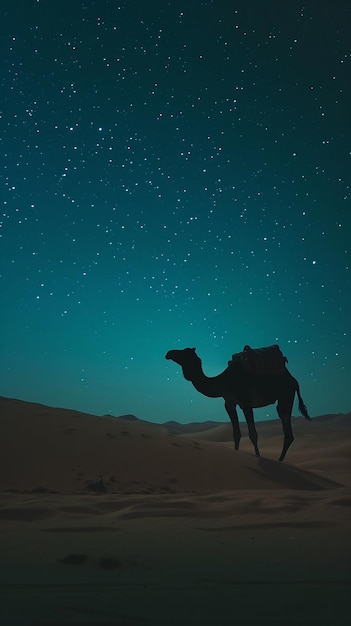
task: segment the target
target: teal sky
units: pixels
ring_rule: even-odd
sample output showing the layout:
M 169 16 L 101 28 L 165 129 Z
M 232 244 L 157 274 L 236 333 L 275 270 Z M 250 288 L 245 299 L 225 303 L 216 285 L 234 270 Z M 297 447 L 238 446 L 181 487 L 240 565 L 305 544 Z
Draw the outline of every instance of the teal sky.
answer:
M 222 401 L 202 398 L 182 376 L 177 366 L 163 357 L 169 349 L 195 346 L 208 376 L 218 374 L 245 344 L 257 347 L 278 343 L 289 361 L 311 415 L 351 411 L 350 374 L 350 251 L 351 229 L 350 186 L 350 114 L 351 8 L 347 0 L 333 3 L 194 1 L 183 2 L 14 0 L 3 10 L 1 82 L 1 278 L 1 395 L 99 414 L 133 414 L 152 421 L 227 420 Z M 274 406 L 255 411 L 258 418 L 276 417 Z

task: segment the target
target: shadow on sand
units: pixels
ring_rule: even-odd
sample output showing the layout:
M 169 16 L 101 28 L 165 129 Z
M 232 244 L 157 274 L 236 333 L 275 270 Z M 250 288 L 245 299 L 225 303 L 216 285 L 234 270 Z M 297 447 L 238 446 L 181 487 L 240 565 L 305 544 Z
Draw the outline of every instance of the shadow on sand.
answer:
M 315 474 L 311 472 L 304 471 L 283 463 L 262 457 L 258 459 L 258 468 L 247 467 L 248 470 L 264 478 L 272 481 L 272 483 L 278 484 L 287 489 L 314 490 L 322 490 L 342 487 L 343 485 L 327 478 Z

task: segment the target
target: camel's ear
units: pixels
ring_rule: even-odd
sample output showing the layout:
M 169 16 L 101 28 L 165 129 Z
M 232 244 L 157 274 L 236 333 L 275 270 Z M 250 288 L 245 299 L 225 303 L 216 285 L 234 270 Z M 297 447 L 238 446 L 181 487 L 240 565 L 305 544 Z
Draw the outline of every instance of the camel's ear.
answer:
M 196 348 L 194 347 L 190 349 L 195 352 L 196 350 Z

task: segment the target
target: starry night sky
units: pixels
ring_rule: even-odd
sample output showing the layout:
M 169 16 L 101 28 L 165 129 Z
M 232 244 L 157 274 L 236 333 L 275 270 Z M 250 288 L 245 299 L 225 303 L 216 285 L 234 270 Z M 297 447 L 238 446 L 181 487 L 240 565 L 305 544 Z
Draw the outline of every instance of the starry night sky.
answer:
M 255 348 L 279 342 L 312 416 L 351 410 L 350 369 L 350 286 L 351 214 L 350 202 L 351 10 L 350 1 L 214 0 L 120 0 L 12 0 L 3 7 L 1 23 L 1 300 L 1 395 L 100 414 L 133 414 L 152 421 L 227 420 L 222 400 L 202 398 L 182 376 L 179 366 L 163 358 L 169 349 L 195 346 L 208 376 L 218 374 L 246 343 Z M 273 406 L 255 411 L 258 419 L 277 416 Z

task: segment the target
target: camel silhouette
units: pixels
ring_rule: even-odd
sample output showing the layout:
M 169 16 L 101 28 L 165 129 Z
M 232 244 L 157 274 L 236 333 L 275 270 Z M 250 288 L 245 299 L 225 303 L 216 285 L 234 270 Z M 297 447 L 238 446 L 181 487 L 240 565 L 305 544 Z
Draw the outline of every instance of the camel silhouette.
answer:
M 276 346 L 255 350 L 246 345 L 244 351 L 234 355 L 227 368 L 217 376 L 207 377 L 203 372 L 201 360 L 197 354 L 195 348 L 187 348 L 180 350 L 170 350 L 166 355 L 166 359 L 174 361 L 182 367 L 184 378 L 191 381 L 196 390 L 208 397 L 223 397 L 226 409 L 232 424 L 235 450 L 239 449 L 241 434 L 236 406 L 242 408 L 248 427 L 249 437 L 254 447 L 256 456 L 260 456 L 258 445 L 258 437 L 254 420 L 253 408 L 263 407 L 277 402 L 277 411 L 282 423 L 284 438 L 283 446 L 279 461 L 283 461 L 288 450 L 294 439 L 291 423 L 291 417 L 295 394 L 297 394 L 299 402 L 299 410 L 306 419 L 311 420 L 301 396 L 298 382 L 290 373 L 286 367 L 287 360 Z

